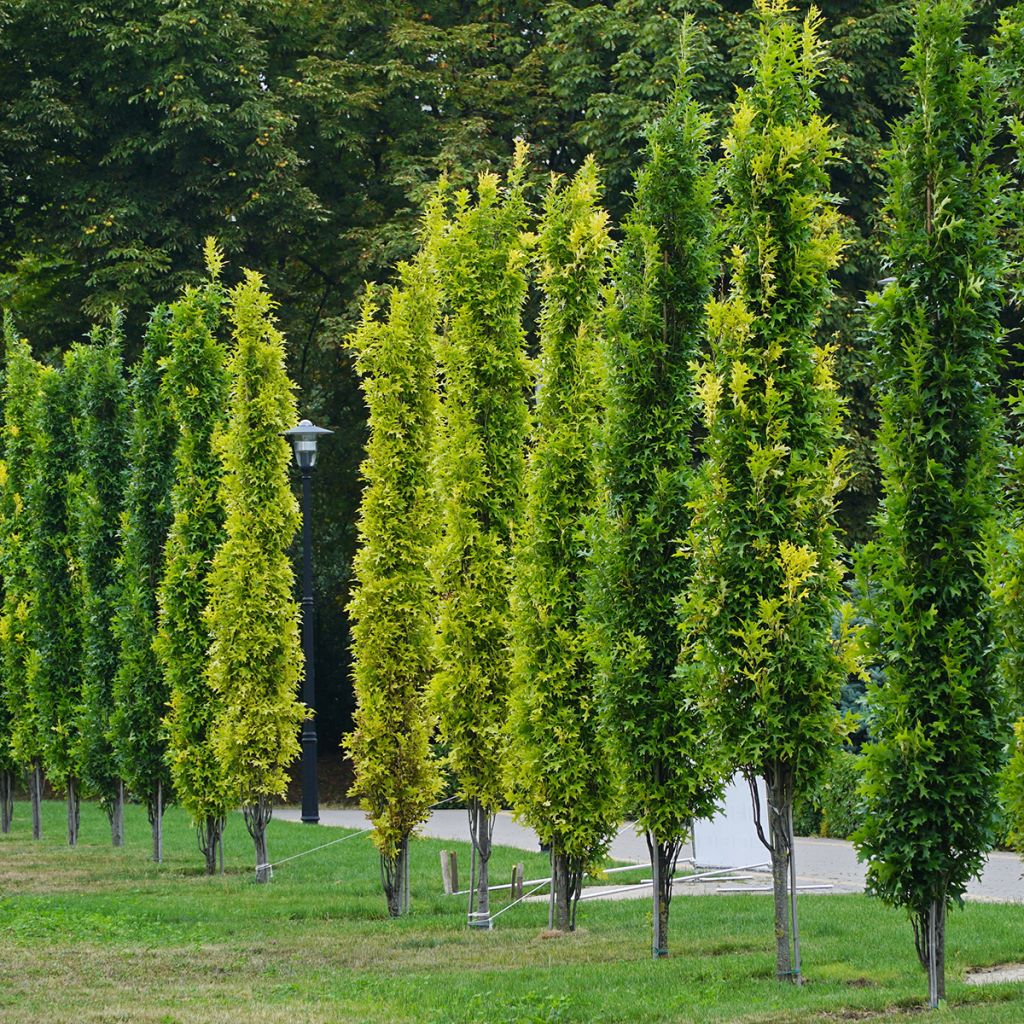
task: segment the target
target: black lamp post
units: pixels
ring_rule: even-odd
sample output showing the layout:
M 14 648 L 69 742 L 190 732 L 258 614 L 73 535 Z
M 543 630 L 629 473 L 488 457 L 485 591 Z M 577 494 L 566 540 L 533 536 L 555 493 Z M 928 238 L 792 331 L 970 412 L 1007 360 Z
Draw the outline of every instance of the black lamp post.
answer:
M 312 555 L 311 546 L 311 478 L 316 459 L 318 438 L 333 432 L 314 425 L 308 420 L 301 420 L 299 425 L 283 432 L 292 444 L 302 479 L 303 573 L 302 615 L 304 662 L 302 694 L 304 703 L 311 711 L 315 711 L 315 694 Z M 319 822 L 317 766 L 317 735 L 314 721 L 311 715 L 304 720 L 301 735 L 302 757 L 302 822 L 315 824 Z

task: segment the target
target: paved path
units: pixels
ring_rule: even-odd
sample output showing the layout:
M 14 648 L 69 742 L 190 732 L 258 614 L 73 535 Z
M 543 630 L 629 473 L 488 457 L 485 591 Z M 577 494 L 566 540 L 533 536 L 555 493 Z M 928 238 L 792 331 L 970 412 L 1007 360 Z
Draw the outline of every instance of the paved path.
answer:
M 831 884 L 837 893 L 862 891 L 864 886 L 864 866 L 858 862 L 852 844 L 846 841 L 815 838 L 798 838 L 796 860 L 799 884 Z M 1018 855 L 994 851 L 989 857 L 980 881 L 973 881 L 968 888 L 968 898 L 985 901 L 1024 902 L 1024 868 Z M 435 810 L 421 833 L 434 838 L 469 842 L 467 815 L 465 810 Z M 538 850 L 537 838 L 532 830 L 516 822 L 508 812 L 497 815 L 494 833 L 495 844 L 526 850 Z M 612 843 L 610 854 L 613 859 L 636 863 L 648 863 L 649 857 L 645 839 L 627 823 Z M 363 811 L 348 809 L 321 809 L 321 825 L 358 829 L 367 827 L 368 823 Z M 297 821 L 301 817 L 298 807 L 276 808 L 274 814 L 281 819 Z M 770 878 L 766 875 L 749 881 L 748 886 L 770 885 Z M 717 884 L 706 886 L 686 886 L 685 891 L 715 891 Z

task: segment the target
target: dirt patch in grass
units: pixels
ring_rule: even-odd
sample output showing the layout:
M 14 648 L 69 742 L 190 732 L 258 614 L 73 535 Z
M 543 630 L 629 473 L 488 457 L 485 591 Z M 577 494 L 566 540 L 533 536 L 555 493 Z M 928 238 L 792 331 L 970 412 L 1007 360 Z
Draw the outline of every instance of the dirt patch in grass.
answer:
M 1024 963 L 1013 963 L 969 970 L 965 976 L 965 983 L 971 985 L 985 985 L 1005 983 L 1019 983 L 1024 982 Z

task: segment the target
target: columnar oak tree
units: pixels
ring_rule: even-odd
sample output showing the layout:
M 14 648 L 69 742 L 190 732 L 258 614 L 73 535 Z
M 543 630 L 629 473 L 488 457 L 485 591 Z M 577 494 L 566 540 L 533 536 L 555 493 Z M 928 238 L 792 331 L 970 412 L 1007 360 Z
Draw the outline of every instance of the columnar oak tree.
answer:
M 968 880 L 979 872 L 995 837 L 996 785 L 1006 738 L 1001 730 L 993 620 L 983 552 L 994 518 L 999 416 L 995 397 L 1005 257 L 1000 242 L 1003 176 L 993 162 L 993 146 L 1001 126 L 996 79 L 988 62 L 973 55 L 963 39 L 970 6 L 965 0 L 939 0 L 918 5 L 916 37 L 905 68 L 917 94 L 914 110 L 898 127 L 885 164 L 889 179 L 884 221 L 892 280 L 874 303 L 871 321 L 877 336 L 882 424 L 878 447 L 885 494 L 870 566 L 877 647 L 886 667 L 886 682 L 871 693 L 874 744 L 867 749 L 864 789 L 869 815 L 857 838 L 861 855 L 868 859 L 868 888 L 887 902 L 909 911 L 919 958 L 929 973 L 929 1000 L 934 1008 L 944 996 L 944 933 L 947 906 L 961 902 Z
M 76 429 L 77 450 L 76 471 L 69 482 L 74 536 L 75 559 L 81 582 L 82 693 L 74 755 L 84 786 L 99 799 L 110 820 L 113 845 L 123 846 L 124 785 L 115 760 L 110 726 L 113 709 L 113 681 L 117 672 L 118 648 L 112 624 L 120 602 L 117 568 L 120 518 L 123 501 L 127 426 L 120 312 L 114 312 L 108 327 L 95 329 L 90 343 L 76 345 L 69 357 L 77 364 Z
M 133 795 L 145 802 L 152 829 L 154 861 L 162 862 L 162 814 L 169 778 L 162 722 L 168 698 L 167 686 L 153 646 L 157 620 L 157 589 L 163 566 L 163 549 L 171 521 L 171 484 L 173 477 L 173 456 L 177 432 L 166 394 L 161 390 L 162 366 L 170 351 L 170 314 L 166 307 L 158 307 L 151 316 L 141 356 L 133 369 L 131 383 L 131 428 L 127 443 L 130 458 L 121 528 L 120 603 L 113 623 L 118 646 L 118 665 L 113 684 L 114 711 L 111 720 L 114 753 L 119 773 Z
M 82 624 L 80 616 L 81 580 L 73 553 L 74 533 L 69 504 L 77 457 L 74 421 L 78 394 L 77 359 L 69 356 L 63 369 L 52 369 L 42 375 L 27 505 L 33 526 L 30 536 L 30 560 L 34 598 L 30 619 L 33 655 L 30 663 L 29 684 L 41 721 L 44 772 L 51 786 L 67 794 L 67 843 L 76 845 L 79 825 L 80 775 L 76 757 L 82 679 L 81 666 Z
M 690 438 L 695 418 L 690 364 L 700 351 L 714 264 L 713 223 L 713 171 L 708 158 L 708 119 L 692 98 L 685 68 L 674 98 L 650 131 L 647 161 L 638 176 L 633 207 L 623 226 L 622 241 L 613 263 L 614 294 L 605 344 L 606 382 L 602 469 L 605 512 L 594 554 L 593 614 L 597 628 L 600 695 L 607 729 L 624 783 L 626 802 L 646 832 L 654 879 L 653 956 L 667 956 L 669 908 L 675 864 L 694 820 L 712 814 L 722 787 L 695 695 L 687 690 L 688 679 L 677 672 L 680 644 L 676 605 L 691 573 L 690 559 L 678 548 L 689 527 Z
M 515 809 L 552 850 L 551 925 L 561 930 L 573 930 L 583 872 L 603 854 L 618 822 L 617 787 L 611 773 L 599 718 L 586 624 L 586 561 L 593 547 L 593 520 L 597 505 L 594 448 L 599 416 L 600 386 L 598 359 L 603 314 L 602 291 L 611 246 L 606 214 L 599 209 L 600 187 L 596 165 L 589 158 L 569 185 L 553 180 L 546 197 L 539 235 L 539 269 L 542 298 L 535 423 L 527 473 L 525 517 L 515 552 L 513 600 L 513 680 L 509 710 L 511 740 L 507 764 Z
M 688 673 L 700 678 L 716 738 L 732 765 L 750 780 L 760 836 L 772 858 L 778 978 L 800 980 L 795 898 L 787 876 L 792 870 L 792 804 L 795 785 L 814 776 L 839 733 L 836 703 L 845 670 L 842 653 L 831 642 L 832 621 L 841 600 L 842 571 L 833 520 L 835 495 L 841 484 L 840 405 L 830 367 L 832 352 L 818 343 L 817 328 L 832 287 L 828 274 L 839 262 L 841 244 L 826 169 L 836 150 L 829 125 L 819 114 L 813 88 L 823 56 L 817 37 L 818 17 L 813 11 L 801 26 L 790 17 L 787 0 L 757 0 L 760 22 L 750 88 L 739 92 L 724 147 L 725 241 L 730 246 L 728 294 L 709 304 L 709 354 L 696 375 L 707 435 L 702 448 L 707 459 L 696 490 L 690 543 L 695 574 L 682 621 Z M 756 776 L 765 778 L 768 805 L 765 829 L 757 796 Z
M 283 796 L 287 786 L 286 768 L 299 753 L 298 730 L 307 711 L 296 697 L 302 655 L 298 631 L 298 609 L 294 596 L 294 574 L 288 552 L 300 524 L 298 507 L 289 483 L 290 446 L 282 434 L 297 422 L 296 404 L 285 368 L 284 339 L 272 319 L 273 303 L 258 273 L 246 270 L 243 282 L 229 293 L 229 315 L 234 343 L 228 366 L 231 381 L 226 422 L 216 441 L 222 464 L 219 501 L 226 513 L 225 537 L 214 558 L 209 580 L 209 603 L 205 615 L 211 638 L 208 682 L 220 701 L 213 729 L 214 748 L 229 790 L 242 804 L 245 820 L 255 845 L 257 882 L 270 881 L 266 836 L 274 796 Z
M 209 874 L 215 873 L 230 797 L 213 742 L 213 726 L 220 709 L 220 696 L 208 686 L 207 669 L 210 634 L 203 613 L 209 601 L 209 566 L 223 538 L 224 511 L 219 497 L 220 461 L 213 447 L 213 433 L 222 424 L 228 396 L 228 379 L 224 349 L 217 337 L 226 297 L 219 280 L 223 260 L 212 241 L 207 241 L 206 259 L 209 278 L 202 286 L 187 288 L 171 308 L 170 347 L 162 385 L 178 428 L 172 495 L 173 520 L 166 544 L 163 576 L 158 593 L 159 619 L 156 648 L 170 697 L 166 721 L 168 756 L 176 801 L 188 812 L 197 829 L 199 845 Z
M 345 741 L 356 771 L 352 790 L 372 819 L 389 913 L 394 917 L 408 911 L 408 841 L 415 828 L 424 821 L 440 787 L 440 776 L 428 749 L 433 723 L 427 711 L 425 691 L 433 671 L 433 605 L 428 559 L 438 531 L 430 471 L 430 453 L 438 410 L 433 352 L 438 321 L 438 292 L 434 262 L 434 241 L 440 229 L 440 211 L 435 204 L 428 215 L 423 248 L 415 262 L 399 266 L 399 281 L 390 297 L 387 320 L 380 320 L 376 293 L 368 287 L 361 324 L 352 337 L 369 417 L 369 436 L 361 471 L 365 484 L 358 525 L 359 547 L 353 567 L 356 586 L 350 605 L 356 699 L 355 728 Z
M 0 669 L 9 725 L 8 743 L 14 764 L 28 770 L 33 837 L 41 838 L 42 762 L 44 739 L 38 708 L 29 685 L 31 653 L 30 613 L 34 602 L 28 548 L 33 525 L 25 501 L 30 481 L 30 462 L 34 439 L 35 407 L 39 391 L 41 366 L 33 359 L 28 341 L 18 335 L 9 315 L 4 321 L 5 372 L 3 394 L 4 413 L 2 462 L 0 469 L 0 571 L 3 587 L 3 601 L 0 619 Z
M 490 173 L 480 176 L 475 204 L 466 192 L 457 193 L 453 215 L 437 250 L 438 274 L 448 316 L 437 350 L 443 394 L 436 464 L 436 485 L 443 525 L 434 558 L 435 588 L 440 598 L 436 671 L 430 700 L 438 715 L 440 737 L 447 746 L 449 766 L 467 800 L 476 866 L 476 910 L 469 923 L 489 927 L 488 865 L 495 813 L 504 799 L 503 768 L 507 754 L 505 724 L 509 681 L 509 597 L 512 578 L 511 542 L 522 508 L 525 446 L 528 424 L 528 368 L 524 348 L 523 307 L 527 291 L 527 254 L 523 238 L 529 212 L 523 190 L 526 150 L 520 146 L 506 184 Z

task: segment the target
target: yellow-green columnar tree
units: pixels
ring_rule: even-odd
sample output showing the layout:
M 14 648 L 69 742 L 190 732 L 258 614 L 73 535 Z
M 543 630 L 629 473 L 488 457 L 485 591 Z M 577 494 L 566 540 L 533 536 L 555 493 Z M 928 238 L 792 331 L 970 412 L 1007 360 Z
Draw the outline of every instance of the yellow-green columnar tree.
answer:
M 209 577 L 212 560 L 223 538 L 224 513 L 220 497 L 221 463 L 213 447 L 213 435 L 223 421 L 228 398 L 228 378 L 224 347 L 217 337 L 224 318 L 225 292 L 219 281 L 223 258 L 210 241 L 206 250 L 209 279 L 201 286 L 188 288 L 171 307 L 170 346 L 162 385 L 178 429 L 171 500 L 173 517 L 165 548 L 163 576 L 158 592 L 159 624 L 156 647 L 169 695 L 169 709 L 165 720 L 170 768 L 176 802 L 187 811 L 195 825 L 208 874 L 215 873 L 230 796 L 213 744 L 213 725 L 220 706 L 220 697 L 209 685 L 207 673 L 210 632 L 203 615 L 210 597 Z
M 666 956 L 673 872 L 694 820 L 711 815 L 721 790 L 720 773 L 689 678 L 677 672 L 680 646 L 677 604 L 691 573 L 691 561 L 680 548 L 688 528 L 691 469 L 690 437 L 695 421 L 691 364 L 701 349 L 714 264 L 713 223 L 713 170 L 708 157 L 708 119 L 691 96 L 686 69 L 665 113 L 650 129 L 646 161 L 637 178 L 634 200 L 612 268 L 615 289 L 605 342 L 606 392 L 601 468 L 604 510 L 594 551 L 593 616 L 597 630 L 600 698 L 614 757 L 624 782 L 626 803 L 646 833 L 653 873 L 653 956 Z
M 438 297 L 432 242 L 439 229 L 440 213 L 435 207 L 429 215 L 423 250 L 413 263 L 401 265 L 385 319 L 380 319 L 376 293 L 368 287 L 362 321 L 352 338 L 369 418 L 369 436 L 361 472 L 365 485 L 358 524 L 359 546 L 353 568 L 356 584 L 350 605 L 356 698 L 355 729 L 345 740 L 356 771 L 352 790 L 372 820 L 389 913 L 395 917 L 408 911 L 408 846 L 413 830 L 425 820 L 440 788 L 440 776 L 429 747 L 433 723 L 426 706 L 426 689 L 434 670 L 434 607 L 428 561 L 438 531 L 429 457 L 438 413 L 433 351 L 438 320 Z
M 240 802 L 255 849 L 257 882 L 268 882 L 272 874 L 267 855 L 266 830 L 272 814 L 272 798 L 284 796 L 287 784 L 286 767 L 299 755 L 298 731 L 306 712 L 296 695 L 302 660 L 292 564 L 288 552 L 299 526 L 299 511 L 289 483 L 290 446 L 282 433 L 298 422 L 293 387 L 285 368 L 284 338 L 273 323 L 273 303 L 258 273 L 246 270 L 243 281 L 230 292 L 228 314 L 234 342 L 229 361 L 230 387 L 227 418 L 217 443 L 222 465 L 219 502 L 226 512 L 225 537 L 214 558 L 209 581 L 209 603 L 205 616 L 211 639 L 208 682 L 220 699 L 213 729 L 214 749 L 232 798 Z
M 69 505 L 77 454 L 74 420 L 78 390 L 76 358 L 68 357 L 63 368 L 48 370 L 41 378 L 27 507 L 33 525 L 30 542 L 30 559 L 34 599 L 29 620 L 33 646 L 28 682 L 41 719 L 44 773 L 51 786 L 67 794 L 67 836 L 69 845 L 77 845 L 80 796 L 80 772 L 74 756 L 77 743 L 82 678 L 81 667 L 82 625 L 80 615 L 81 579 L 73 553 L 74 532 Z
M 26 500 L 30 479 L 36 408 L 42 369 L 32 356 L 28 341 L 18 335 L 10 315 L 4 320 L 5 372 L 3 394 L 4 413 L 2 462 L 0 466 L 0 573 L 2 577 L 3 601 L 0 619 L 0 672 L 9 725 L 8 739 L 12 763 L 28 772 L 34 838 L 41 838 L 42 763 L 45 741 L 41 717 L 29 683 L 32 645 L 29 624 L 34 601 L 29 554 L 32 524 Z
M 595 444 L 599 420 L 600 384 L 598 353 L 603 317 L 603 289 L 611 246 L 606 215 L 599 207 L 600 187 L 596 165 L 589 158 L 569 184 L 553 181 L 546 196 L 538 243 L 542 297 L 536 410 L 527 472 L 525 517 L 515 549 L 512 629 L 513 661 L 507 765 L 515 809 L 552 850 L 551 927 L 573 930 L 583 874 L 605 851 L 618 822 L 617 791 L 599 721 L 594 669 L 589 655 L 586 616 L 587 560 L 593 547 L 593 521 L 597 506 Z
M 700 679 L 714 734 L 729 763 L 751 781 L 759 833 L 772 858 L 778 978 L 799 981 L 800 968 L 795 895 L 791 890 L 793 789 L 812 779 L 836 742 L 839 726 L 836 705 L 845 669 L 842 645 L 832 644 L 832 622 L 842 602 L 842 571 L 834 521 L 834 498 L 842 482 L 841 409 L 831 369 L 831 351 L 822 344 L 817 327 L 832 290 L 830 273 L 840 260 L 841 245 L 827 169 L 836 151 L 831 127 L 820 115 L 814 89 L 824 55 L 817 38 L 818 18 L 813 11 L 801 26 L 791 16 L 787 0 L 758 0 L 759 27 L 749 88 L 739 91 L 724 144 L 724 239 L 730 251 L 728 292 L 709 304 L 709 353 L 697 372 L 697 392 L 703 411 L 705 464 L 696 486 L 690 542 L 694 571 L 682 623 L 686 672 Z M 765 779 L 768 808 L 758 806 L 756 777 Z
M 524 349 L 523 307 L 528 287 L 528 257 L 523 238 L 529 212 L 523 192 L 526 152 L 522 145 L 506 182 L 491 174 L 480 176 L 475 203 L 466 191 L 457 194 L 451 219 L 437 248 L 438 275 L 448 317 L 437 347 L 443 397 L 437 443 L 436 485 L 443 526 L 434 556 L 435 588 L 439 596 L 437 666 L 431 696 L 450 768 L 468 805 L 476 867 L 475 910 L 471 907 L 470 924 L 489 927 L 488 867 L 495 814 L 504 799 L 505 728 L 510 670 L 509 631 L 512 538 L 522 511 L 529 372 Z
M 114 623 L 118 649 L 118 664 L 113 686 L 114 710 L 111 720 L 114 753 L 120 775 L 134 797 L 145 803 L 152 828 L 154 861 L 162 862 L 162 821 L 164 800 L 170 786 L 162 721 L 168 700 L 166 681 L 153 646 L 157 620 L 157 588 L 163 566 L 163 550 L 171 520 L 171 488 L 176 428 L 166 395 L 161 388 L 162 369 L 170 349 L 170 314 L 166 307 L 159 307 L 151 316 L 140 358 L 133 368 L 130 385 L 129 462 L 121 527 L 120 582 L 121 596 Z
M 856 840 L 868 864 L 868 890 L 909 913 L 933 1008 L 943 999 L 946 908 L 961 902 L 969 880 L 979 873 L 996 838 L 997 782 L 1007 738 L 1003 732 L 996 640 L 985 555 L 995 512 L 1000 420 L 996 398 L 1006 257 L 1002 242 L 1005 177 L 996 164 L 994 147 L 1002 129 L 996 78 L 987 60 L 976 57 L 964 39 L 971 5 L 964 0 L 936 0 L 918 5 L 916 36 L 904 69 L 915 91 L 914 107 L 897 129 L 885 163 L 889 181 L 884 224 L 891 281 L 873 304 L 871 322 L 877 341 L 881 422 L 878 451 L 884 489 L 877 541 L 869 553 L 874 643 L 885 666 L 885 682 L 870 693 L 873 742 L 867 749 L 864 788 L 868 817 Z

